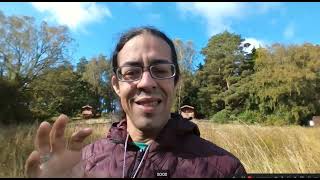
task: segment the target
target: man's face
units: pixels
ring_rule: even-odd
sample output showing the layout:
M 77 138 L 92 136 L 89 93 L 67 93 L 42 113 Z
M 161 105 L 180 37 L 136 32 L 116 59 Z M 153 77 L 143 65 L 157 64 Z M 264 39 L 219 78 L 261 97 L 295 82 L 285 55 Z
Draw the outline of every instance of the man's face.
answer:
M 167 122 L 170 117 L 170 110 L 174 97 L 175 91 L 174 78 L 160 80 L 152 78 L 150 72 L 145 70 L 142 75 L 142 79 L 132 82 L 126 82 L 118 81 L 114 75 L 112 78 L 112 83 L 114 88 L 120 99 L 123 109 L 127 116 L 128 123 L 132 124 L 136 128 L 142 131 L 160 130 Z M 162 60 L 172 63 L 170 46 L 163 40 L 150 34 L 141 34 L 133 38 L 126 43 L 118 55 L 118 67 L 125 65 L 137 65 L 146 67 L 155 64 L 157 61 Z

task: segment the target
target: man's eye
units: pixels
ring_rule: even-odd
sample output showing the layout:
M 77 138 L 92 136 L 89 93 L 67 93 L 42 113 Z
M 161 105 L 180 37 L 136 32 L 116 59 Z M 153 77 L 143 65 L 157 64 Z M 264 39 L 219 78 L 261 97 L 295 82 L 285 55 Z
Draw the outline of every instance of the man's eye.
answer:
M 153 68 L 153 73 L 156 75 L 161 76 L 170 74 L 170 69 L 166 67 L 157 67 Z
M 123 75 L 134 75 L 139 74 L 140 71 L 138 70 L 128 70 L 124 72 Z
M 140 75 L 140 70 L 138 69 L 127 69 L 129 70 L 125 70 L 122 74 L 123 78 L 127 80 L 135 79 L 139 77 Z
M 167 69 L 155 68 L 154 71 L 156 73 L 160 73 L 160 74 L 164 73 L 168 73 L 169 71 Z

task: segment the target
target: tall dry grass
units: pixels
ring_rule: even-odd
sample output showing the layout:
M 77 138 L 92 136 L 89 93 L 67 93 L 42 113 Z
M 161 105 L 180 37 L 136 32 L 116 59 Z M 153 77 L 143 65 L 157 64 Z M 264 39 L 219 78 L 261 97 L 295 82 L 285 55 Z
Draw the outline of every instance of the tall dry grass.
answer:
M 320 173 L 320 128 L 312 128 L 297 126 L 288 126 L 282 127 L 268 126 L 237 124 L 227 124 L 223 125 L 219 124 L 215 124 L 208 122 L 197 122 L 201 132 L 201 136 L 206 139 L 229 151 L 239 158 L 249 173 Z
M 249 173 L 320 173 L 320 128 L 308 128 L 296 126 L 280 127 L 266 127 L 257 125 L 235 124 L 226 124 L 224 125 L 207 122 L 196 122 L 200 129 L 202 137 L 216 144 L 232 153 L 240 159 Z M 33 139 L 38 125 L 26 125 L 15 127 L 0 127 L 0 177 L 24 177 L 24 164 L 26 159 L 33 149 Z M 84 142 L 87 144 L 105 135 L 111 124 L 96 124 L 88 125 L 74 124 L 70 123 L 67 128 L 66 135 L 68 137 L 77 129 L 88 126 L 94 128 L 94 133 Z
M 34 149 L 34 138 L 38 127 L 37 123 L 32 125 L 21 125 L 17 127 L 12 126 L 6 127 L 0 127 L 0 178 L 5 177 L 25 177 L 24 172 L 24 166 L 25 162 L 29 155 Z M 94 129 L 93 134 L 85 140 L 85 144 L 88 144 L 104 136 L 109 128 L 110 124 L 79 124 L 71 123 L 67 125 L 65 137 L 70 137 L 72 133 L 81 128 L 90 127 Z

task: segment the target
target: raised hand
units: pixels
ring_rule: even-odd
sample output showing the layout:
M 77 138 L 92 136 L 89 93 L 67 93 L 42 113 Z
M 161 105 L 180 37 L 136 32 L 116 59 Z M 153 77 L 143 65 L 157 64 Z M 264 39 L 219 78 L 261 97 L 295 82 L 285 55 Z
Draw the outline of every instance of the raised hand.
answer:
M 65 128 L 69 118 L 65 115 L 60 115 L 58 119 L 55 122 L 52 127 L 48 122 L 42 122 L 39 127 L 37 131 L 35 142 L 35 148 L 36 150 L 31 153 L 26 161 L 25 168 L 25 172 L 28 177 L 81 177 L 83 174 L 80 167 L 76 170 L 75 166 L 79 166 L 81 159 L 81 150 L 83 147 L 83 140 L 87 137 L 92 133 L 92 129 L 88 128 L 82 129 L 72 134 L 68 150 L 66 147 L 66 140 L 64 136 Z

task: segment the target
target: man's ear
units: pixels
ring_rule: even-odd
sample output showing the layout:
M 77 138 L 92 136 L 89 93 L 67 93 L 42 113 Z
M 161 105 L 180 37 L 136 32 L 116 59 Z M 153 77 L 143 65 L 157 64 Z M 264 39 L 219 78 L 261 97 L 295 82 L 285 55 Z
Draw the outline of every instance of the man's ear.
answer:
M 120 97 L 120 96 L 119 82 L 118 79 L 114 76 L 116 75 L 113 75 L 111 81 L 113 88 L 117 95 Z

